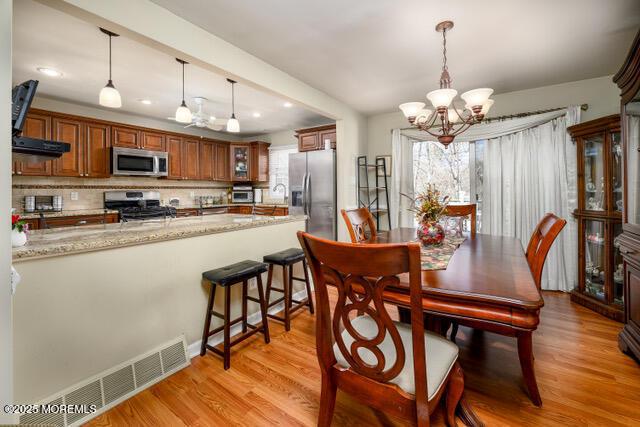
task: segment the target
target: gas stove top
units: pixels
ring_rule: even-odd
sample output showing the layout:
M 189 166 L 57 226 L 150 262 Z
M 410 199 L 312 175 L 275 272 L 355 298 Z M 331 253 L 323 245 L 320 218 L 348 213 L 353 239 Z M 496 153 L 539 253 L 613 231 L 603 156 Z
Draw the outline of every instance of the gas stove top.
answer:
M 119 211 L 121 221 L 126 222 L 132 220 L 140 220 L 164 218 L 175 218 L 177 214 L 176 208 L 169 206 L 160 206 L 160 194 L 156 191 L 110 191 L 104 193 L 104 207 L 108 209 L 115 209 Z

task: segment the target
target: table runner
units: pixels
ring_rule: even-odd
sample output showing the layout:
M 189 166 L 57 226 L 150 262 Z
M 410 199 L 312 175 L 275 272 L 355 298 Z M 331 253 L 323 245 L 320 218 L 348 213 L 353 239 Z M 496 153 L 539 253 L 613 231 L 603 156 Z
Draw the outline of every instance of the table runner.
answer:
M 458 236 L 446 236 L 442 244 L 438 245 L 422 246 L 421 251 L 421 266 L 422 270 L 442 270 L 446 269 L 451 257 L 455 251 L 466 238 L 465 236 L 460 237 Z

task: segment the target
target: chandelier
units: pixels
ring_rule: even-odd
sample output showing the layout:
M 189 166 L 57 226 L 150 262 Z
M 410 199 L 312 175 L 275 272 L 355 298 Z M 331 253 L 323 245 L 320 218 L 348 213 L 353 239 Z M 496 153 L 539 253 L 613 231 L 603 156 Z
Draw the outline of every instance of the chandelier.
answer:
M 456 90 L 451 88 L 451 80 L 447 65 L 446 33 L 452 29 L 454 25 L 452 21 L 445 21 L 438 24 L 435 28 L 437 32 L 441 32 L 443 37 L 443 62 L 440 80 L 440 89 L 429 92 L 426 96 L 433 106 L 434 110 L 425 109 L 425 102 L 409 102 L 398 105 L 412 126 L 426 132 L 436 138 L 446 148 L 457 136 L 465 131 L 471 126 L 482 121 L 494 102 L 490 97 L 494 89 L 486 88 L 474 89 L 461 94 L 461 98 L 465 101 L 465 107 L 461 110 L 457 108 L 453 102 L 457 94 Z

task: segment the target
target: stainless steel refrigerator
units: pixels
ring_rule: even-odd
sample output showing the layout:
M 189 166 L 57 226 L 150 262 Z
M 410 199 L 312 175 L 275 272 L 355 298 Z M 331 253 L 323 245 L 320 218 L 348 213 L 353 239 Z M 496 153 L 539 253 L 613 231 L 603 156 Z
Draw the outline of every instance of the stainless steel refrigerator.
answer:
M 289 154 L 289 215 L 307 215 L 306 231 L 316 236 L 334 240 L 337 240 L 336 209 L 336 163 L 334 150 L 321 150 Z

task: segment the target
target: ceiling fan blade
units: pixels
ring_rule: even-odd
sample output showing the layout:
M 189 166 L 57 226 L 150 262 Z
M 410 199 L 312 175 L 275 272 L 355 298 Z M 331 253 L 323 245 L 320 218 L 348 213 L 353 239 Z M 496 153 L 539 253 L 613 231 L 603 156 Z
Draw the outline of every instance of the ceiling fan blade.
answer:
M 228 119 L 218 118 L 216 118 L 213 122 L 215 125 L 220 126 L 226 126 Z
M 193 126 L 196 124 L 192 123 L 190 124 L 189 124 L 185 126 L 184 127 L 184 128 L 188 128 Z
M 224 127 L 224 125 L 208 124 L 207 127 L 212 130 L 217 131 L 219 131 L 223 129 Z

